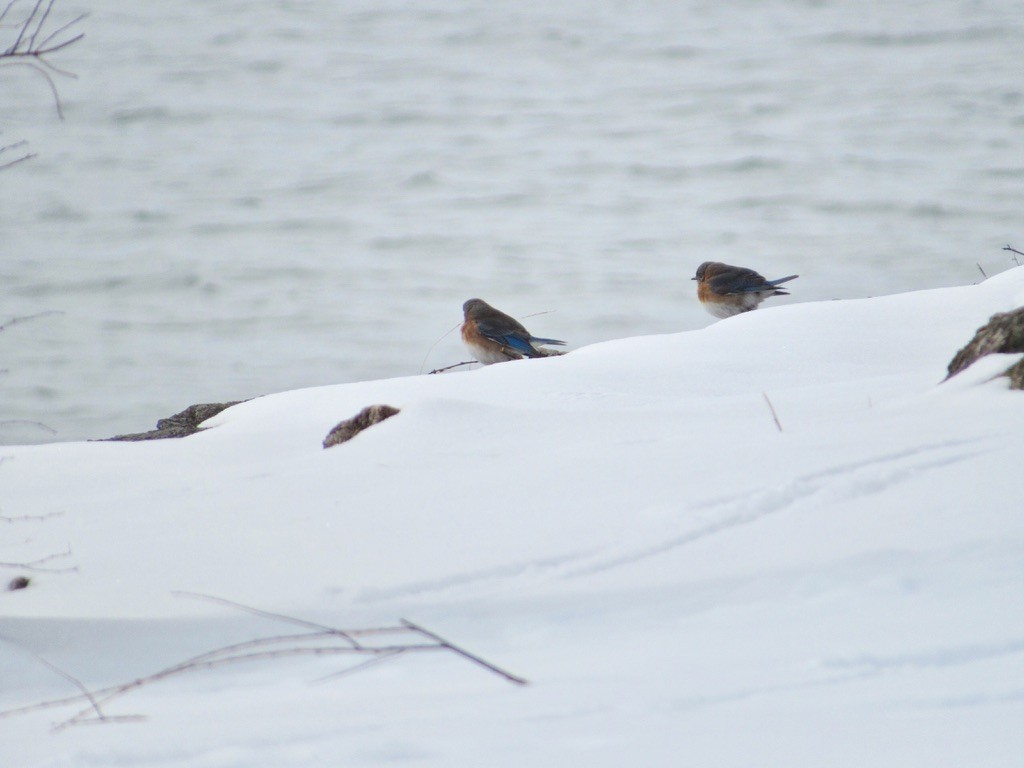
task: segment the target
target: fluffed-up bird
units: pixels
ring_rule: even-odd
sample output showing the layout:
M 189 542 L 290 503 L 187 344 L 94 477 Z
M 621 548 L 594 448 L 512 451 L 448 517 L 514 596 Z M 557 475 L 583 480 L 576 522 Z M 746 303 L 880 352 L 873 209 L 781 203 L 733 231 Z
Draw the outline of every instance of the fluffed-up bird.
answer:
M 494 308 L 478 297 L 466 301 L 463 306 L 464 320 L 461 329 L 462 339 L 475 359 L 485 365 L 519 359 L 523 357 L 541 357 L 556 353 L 552 351 L 537 349 L 541 345 L 566 345 L 562 340 L 533 337 L 523 325 L 512 317 Z
M 787 290 L 777 287 L 782 283 L 795 279 L 799 275 L 792 275 L 772 280 L 768 280 L 752 269 L 734 266 L 718 262 L 706 261 L 699 266 L 693 279 L 698 282 L 697 289 L 698 299 L 708 312 L 716 317 L 724 318 L 755 309 L 765 299 L 774 296 L 790 295 Z

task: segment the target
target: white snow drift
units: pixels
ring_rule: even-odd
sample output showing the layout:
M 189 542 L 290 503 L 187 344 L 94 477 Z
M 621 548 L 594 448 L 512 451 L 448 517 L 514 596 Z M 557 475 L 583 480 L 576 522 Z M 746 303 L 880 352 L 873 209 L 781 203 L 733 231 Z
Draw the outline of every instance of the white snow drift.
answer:
M 322 685 L 308 683 L 346 666 L 338 657 L 268 661 L 184 675 L 143 687 L 105 707 L 108 715 L 146 714 L 144 722 L 50 729 L 86 705 L 81 703 L 0 719 L 1 764 L 13 766 L 295 766 L 409 764 L 445 766 L 921 766 L 1019 766 L 1024 708 L 1024 395 L 993 376 L 1014 360 L 989 358 L 944 384 L 945 364 L 991 314 L 1024 304 L 1024 267 L 974 286 L 759 310 L 694 332 L 618 340 L 575 350 L 564 357 L 508 363 L 466 373 L 386 380 L 281 393 L 231 407 L 191 438 L 145 443 L 82 443 L 3 448 L 0 469 L 0 561 L 21 564 L 65 552 L 42 567 L 75 567 L 67 574 L 3 569 L 33 578 L 27 589 L 0 594 L 0 708 L 9 709 L 80 692 L 41 658 L 93 689 L 116 684 L 237 640 L 297 630 L 175 592 L 190 590 L 338 627 L 370 627 L 408 617 L 531 681 L 520 689 L 453 655 L 410 655 Z M 402 413 L 327 451 L 320 443 L 333 424 L 375 402 L 395 405 Z

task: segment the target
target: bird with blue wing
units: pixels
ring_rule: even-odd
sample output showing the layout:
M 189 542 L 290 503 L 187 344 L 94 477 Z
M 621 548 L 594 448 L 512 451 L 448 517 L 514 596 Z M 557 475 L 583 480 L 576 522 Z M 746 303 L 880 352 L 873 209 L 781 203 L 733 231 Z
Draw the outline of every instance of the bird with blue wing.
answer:
M 479 298 L 471 298 L 463 304 L 464 320 L 461 329 L 462 339 L 475 359 L 485 365 L 519 359 L 526 357 L 532 358 L 561 354 L 552 350 L 542 350 L 537 347 L 544 345 L 566 345 L 563 340 L 535 337 L 520 323 L 512 317 L 494 308 Z
M 789 295 L 788 291 L 778 286 L 799 276 L 792 275 L 772 280 L 768 280 L 752 269 L 734 266 L 718 262 L 706 261 L 697 268 L 696 275 L 691 279 L 698 282 L 697 289 L 698 299 L 707 311 L 716 317 L 723 318 L 756 309 L 761 302 L 770 297 Z

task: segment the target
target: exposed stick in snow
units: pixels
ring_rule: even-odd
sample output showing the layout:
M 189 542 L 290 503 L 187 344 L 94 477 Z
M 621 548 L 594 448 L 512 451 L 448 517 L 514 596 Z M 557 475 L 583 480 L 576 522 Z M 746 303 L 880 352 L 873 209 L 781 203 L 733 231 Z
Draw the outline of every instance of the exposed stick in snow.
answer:
M 35 560 L 24 562 L 0 562 L 0 567 L 15 568 L 39 572 L 56 573 L 64 573 L 77 572 L 78 566 L 62 567 L 46 567 L 45 564 L 54 560 L 71 556 L 72 552 L 69 546 L 66 552 L 51 554 Z
M 90 705 L 90 711 L 95 712 L 94 722 L 136 722 L 144 719 L 143 717 L 134 715 L 110 717 L 103 712 L 96 698 L 80 680 L 32 650 L 21 648 L 26 652 L 30 654 L 38 661 L 50 670 L 67 680 L 82 692 L 82 696 L 87 699 Z
M 1016 265 L 1020 267 L 1021 263 L 1017 256 L 1024 256 L 1024 252 L 1018 250 L 1014 248 L 1008 244 L 1002 249 L 1015 254 L 1012 258 Z
M 459 367 L 467 365 L 471 365 L 477 363 L 476 359 L 451 365 L 430 371 L 429 374 L 438 374 Z
M 986 280 L 988 277 L 984 270 L 980 264 L 980 263 L 976 262 L 976 265 L 981 273 Z
M 402 624 L 426 637 L 435 641 L 444 647 L 493 672 L 518 685 L 527 685 L 528 681 L 499 668 L 483 659 L 459 647 L 452 644 L 443 638 L 408 620 L 402 619 Z
M 407 649 L 399 649 L 389 653 L 384 653 L 366 660 L 349 668 L 342 670 L 312 681 L 317 684 L 332 681 L 364 669 L 368 667 L 391 659 L 406 652 Z
M 12 516 L 0 515 L 0 522 L 12 523 L 28 521 L 40 521 L 59 516 L 63 514 L 62 512 L 52 512 L 40 515 L 26 515 Z
M 375 664 L 413 652 L 452 652 L 518 685 L 525 685 L 528 681 L 506 671 L 423 627 L 403 619 L 400 625 L 359 629 L 340 629 L 294 617 L 263 610 L 222 598 L 196 593 L 180 592 L 176 595 L 205 600 L 274 621 L 289 623 L 308 628 L 309 632 L 264 637 L 226 645 L 198 655 L 145 676 L 117 685 L 91 691 L 74 678 L 37 656 L 47 666 L 76 684 L 83 694 L 41 702 L 1 712 L 0 718 L 51 708 L 76 704 L 87 701 L 89 705 L 55 727 L 59 729 L 81 724 L 138 720 L 139 716 L 124 717 L 107 715 L 101 708 L 114 700 L 148 684 L 193 671 L 213 669 L 240 663 L 309 656 L 364 655 L 370 658 L 313 682 L 320 682 L 341 677 Z M 411 635 L 426 642 L 383 642 L 379 640 Z M 355 638 L 379 638 L 376 643 L 361 641 Z
M 184 591 L 174 591 L 172 595 L 186 598 L 202 600 L 237 609 L 261 617 L 298 625 L 324 632 L 336 634 L 344 638 L 354 647 L 359 647 L 359 643 L 343 630 L 338 630 L 328 626 L 252 607 L 223 598 L 204 594 Z
M 762 395 L 769 408 L 775 424 L 779 432 L 783 432 L 783 429 L 775 410 L 770 400 L 765 392 L 763 392 Z

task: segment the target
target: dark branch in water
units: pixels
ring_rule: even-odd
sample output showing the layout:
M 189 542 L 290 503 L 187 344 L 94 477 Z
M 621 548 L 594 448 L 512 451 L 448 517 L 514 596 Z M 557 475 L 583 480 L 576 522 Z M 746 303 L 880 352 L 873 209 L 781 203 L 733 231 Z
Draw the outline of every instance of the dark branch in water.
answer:
M 43 57 L 62 50 L 76 43 L 84 37 L 84 33 L 79 33 L 63 39 L 57 39 L 89 14 L 81 14 L 53 31 L 43 34 L 56 0 L 49 0 L 43 9 L 43 0 L 37 0 L 28 16 L 19 24 L 15 25 L 17 34 L 13 42 L 5 49 L 0 52 L 0 63 L 8 63 L 16 59 L 33 60 L 45 67 L 60 71 Z M 1 22 L 19 1 L 11 0 L 0 15 Z
M 16 324 L 48 315 L 63 314 L 63 312 L 58 310 L 49 310 L 30 315 L 13 317 L 5 323 L 0 324 L 0 332 Z M 27 142 L 19 142 L 19 144 L 23 144 Z M 1 148 L 0 152 L 4 151 Z M 12 147 L 18 145 L 11 145 Z
M 0 170 L 10 167 L 26 160 L 33 159 L 36 155 L 35 153 L 25 153 L 20 157 L 0 163 Z M 0 146 L 0 154 L 11 150 L 18 149 L 27 145 L 28 141 L 22 140 L 6 146 Z
M 0 427 L 18 424 L 32 426 L 40 429 L 52 435 L 57 435 L 58 431 L 42 422 L 32 420 L 16 419 L 10 419 L 6 420 L 0 420 Z M 7 371 L 0 371 L 0 373 L 4 373 Z
M 59 119 L 64 120 L 63 106 L 53 75 L 75 78 L 75 74 L 57 66 L 47 57 L 58 53 L 78 42 L 84 37 L 84 33 L 75 34 L 70 30 L 89 14 L 82 14 L 52 31 L 45 30 L 57 0 L 36 0 L 29 13 L 21 22 L 5 25 L 16 30 L 14 40 L 5 48 L 0 48 L 0 67 L 26 67 L 44 79 L 51 93 L 55 109 Z M 0 162 L 0 171 L 35 157 L 35 153 L 24 152 L 21 156 L 7 162 Z M 0 25 L 10 14 L 20 0 L 10 0 L 0 13 Z M 7 146 L 0 146 L 0 152 L 24 146 L 26 142 L 20 141 Z

